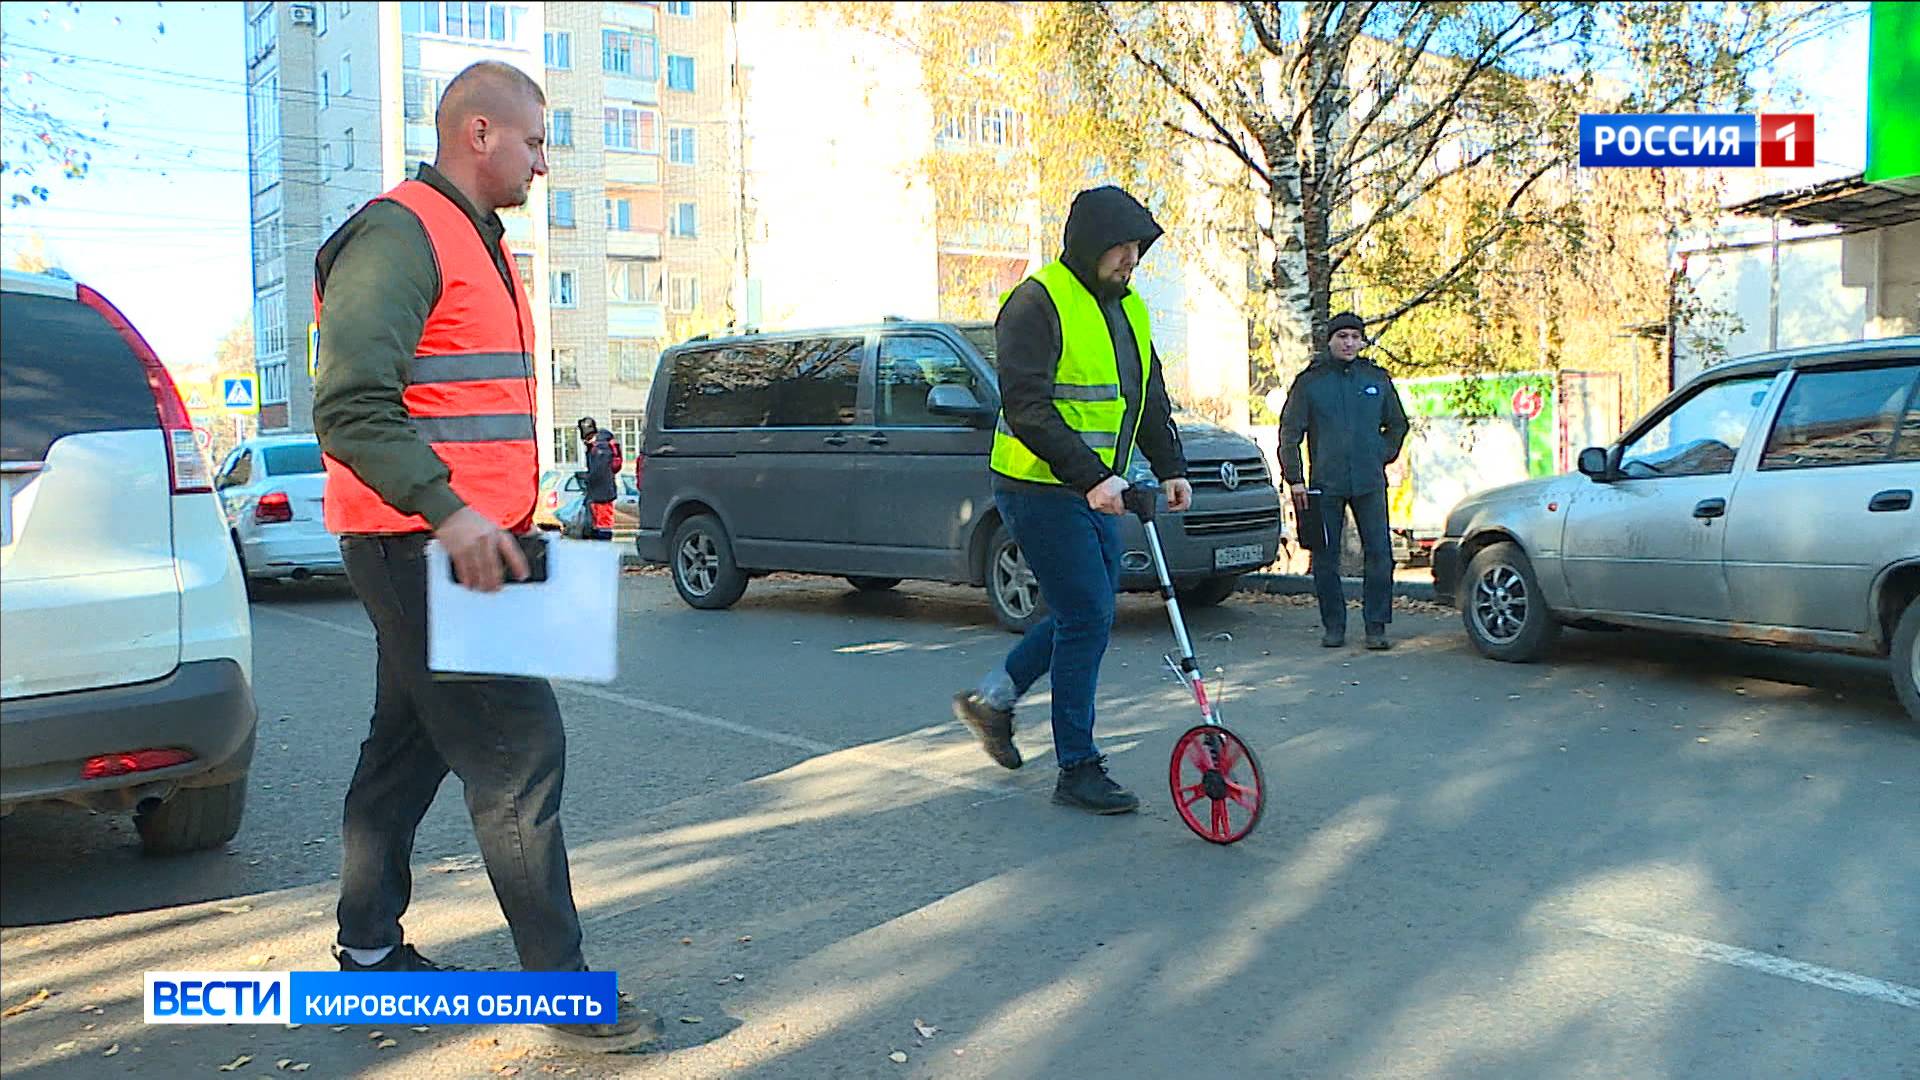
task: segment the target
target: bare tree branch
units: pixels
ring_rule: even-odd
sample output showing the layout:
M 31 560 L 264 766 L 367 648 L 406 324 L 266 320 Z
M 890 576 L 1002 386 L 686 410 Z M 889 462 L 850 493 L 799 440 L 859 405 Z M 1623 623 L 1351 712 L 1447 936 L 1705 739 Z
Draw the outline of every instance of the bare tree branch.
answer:
M 1502 219 L 1469 245 L 1464 253 L 1446 270 L 1436 277 L 1416 295 L 1388 313 L 1368 322 L 1386 326 L 1408 313 L 1430 302 L 1477 262 L 1479 256 L 1522 223 L 1508 217 L 1527 191 L 1553 167 L 1549 164 L 1535 171 L 1515 190 L 1505 205 Z

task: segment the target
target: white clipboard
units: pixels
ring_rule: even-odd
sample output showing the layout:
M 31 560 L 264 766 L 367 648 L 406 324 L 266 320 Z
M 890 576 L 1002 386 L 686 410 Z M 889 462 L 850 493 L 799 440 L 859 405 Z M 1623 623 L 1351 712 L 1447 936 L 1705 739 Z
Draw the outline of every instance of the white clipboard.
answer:
M 618 673 L 617 624 L 620 554 L 615 543 L 544 538 L 548 546 L 548 581 L 509 584 L 490 594 L 461 587 L 451 579 L 449 556 L 437 540 L 427 545 L 427 626 L 428 668 L 435 672 L 529 677 L 605 683 L 613 681 Z

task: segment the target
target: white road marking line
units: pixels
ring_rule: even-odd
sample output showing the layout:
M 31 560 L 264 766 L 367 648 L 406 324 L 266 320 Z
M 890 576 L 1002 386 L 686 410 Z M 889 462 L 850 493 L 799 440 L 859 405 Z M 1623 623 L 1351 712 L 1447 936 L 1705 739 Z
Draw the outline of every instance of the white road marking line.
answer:
M 556 692 L 575 694 L 649 713 L 663 718 L 706 727 L 781 745 L 814 755 L 843 754 L 875 767 L 933 782 L 951 788 L 981 792 L 1002 797 L 1020 793 L 1023 789 L 977 780 L 969 777 L 921 767 L 889 757 L 882 752 L 863 747 L 840 747 L 801 736 L 729 720 L 639 698 L 591 685 L 568 682 L 554 682 Z M 272 608 L 261 608 L 283 617 L 315 625 L 365 640 L 375 640 L 371 628 L 356 627 L 308 615 Z
M 1577 925 L 1576 929 L 1588 934 L 1677 954 L 1748 969 L 1911 1009 L 1920 1009 L 1920 988 L 1758 952 L 1709 940 L 1613 920 L 1598 920 Z

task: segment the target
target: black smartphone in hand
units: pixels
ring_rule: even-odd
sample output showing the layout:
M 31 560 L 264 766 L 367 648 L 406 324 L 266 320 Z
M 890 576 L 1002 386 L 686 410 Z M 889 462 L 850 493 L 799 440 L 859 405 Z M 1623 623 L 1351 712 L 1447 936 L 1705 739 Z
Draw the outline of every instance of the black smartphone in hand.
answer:
M 548 543 L 544 536 L 538 533 L 530 533 L 514 537 L 529 567 L 529 576 L 523 580 L 515 578 L 510 567 L 503 567 L 503 582 L 506 586 L 547 582 L 548 578 Z M 448 568 L 451 578 L 457 584 L 461 584 L 457 565 L 449 558 Z

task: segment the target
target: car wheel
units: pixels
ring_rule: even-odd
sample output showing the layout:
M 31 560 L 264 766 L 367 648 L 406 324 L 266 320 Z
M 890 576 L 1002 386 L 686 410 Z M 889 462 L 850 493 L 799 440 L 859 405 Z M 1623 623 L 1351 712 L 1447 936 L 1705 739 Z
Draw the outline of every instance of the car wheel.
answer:
M 1920 598 L 1910 601 L 1895 630 L 1891 652 L 1891 673 L 1899 699 L 1913 719 L 1920 720 Z
M 228 783 L 210 787 L 181 789 L 153 809 L 135 814 L 135 824 L 145 852 L 151 855 L 174 855 L 220 847 L 236 835 L 244 813 L 247 777 L 243 776 Z
M 1014 539 L 1004 523 L 996 526 L 986 548 L 984 574 L 990 605 L 998 623 L 1010 632 L 1024 633 L 1046 617 L 1046 608 L 1038 583 Z
M 737 565 L 725 528 L 715 516 L 701 513 L 683 522 L 675 532 L 671 550 L 671 572 L 676 589 L 687 604 L 698 609 L 725 609 L 738 601 L 746 588 L 747 578 Z
M 1206 578 L 1187 586 L 1176 588 L 1176 596 L 1182 606 L 1188 608 L 1203 608 L 1215 606 L 1221 603 L 1237 589 L 1239 582 L 1238 575 L 1226 575 Z
M 1475 554 L 1462 584 L 1459 599 L 1468 636 L 1475 649 L 1489 658 L 1509 662 L 1532 662 L 1546 655 L 1558 633 L 1559 624 L 1545 603 L 1530 562 L 1517 544 L 1500 541 Z
M 248 599 L 253 600 L 259 599 L 264 587 L 264 583 L 255 579 L 248 571 L 244 550 L 237 535 L 232 538 L 239 569 Z
M 902 579 L 898 578 L 884 577 L 848 576 L 846 580 L 856 589 L 863 592 L 873 592 L 891 590 L 901 583 Z

